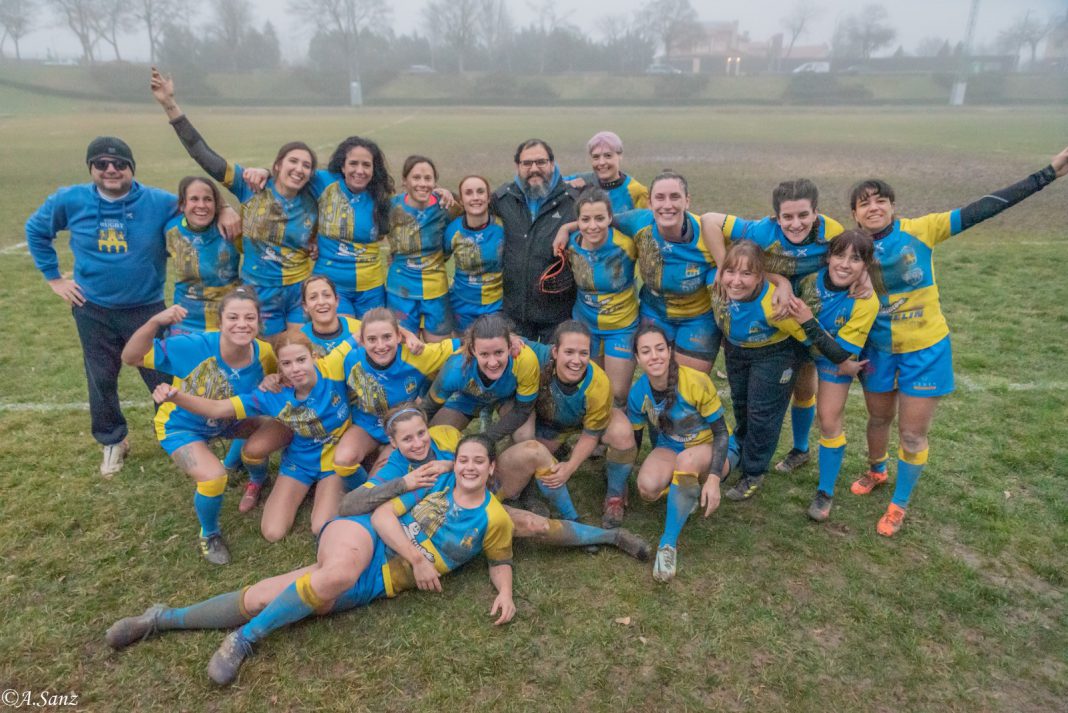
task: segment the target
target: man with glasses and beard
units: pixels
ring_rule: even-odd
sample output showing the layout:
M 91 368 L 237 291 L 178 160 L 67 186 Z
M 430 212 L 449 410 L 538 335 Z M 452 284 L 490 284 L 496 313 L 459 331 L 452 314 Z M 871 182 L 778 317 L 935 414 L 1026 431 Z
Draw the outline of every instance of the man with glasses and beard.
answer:
M 136 167 L 130 146 L 116 137 L 97 137 L 88 146 L 86 161 L 92 182 L 63 188 L 52 194 L 26 222 L 26 241 L 34 261 L 53 291 L 71 306 L 83 351 L 93 436 L 104 448 L 100 472 L 107 478 L 121 470 L 128 449 L 126 421 L 119 405 L 118 384 L 122 350 L 132 333 L 165 307 L 163 298 L 167 252 L 163 227 L 177 212 L 178 202 L 175 194 L 139 184 L 133 177 Z M 60 231 L 69 231 L 74 263 L 73 278 L 61 274 L 54 241 Z M 219 226 L 228 237 L 240 233 L 240 217 L 226 206 Z M 139 370 L 150 392 L 168 377 L 154 370 Z
M 505 235 L 503 262 L 503 312 L 515 325 L 518 332 L 525 337 L 548 343 L 556 325 L 570 318 L 576 291 L 567 264 L 561 265 L 561 272 L 550 279 L 543 279 L 546 270 L 557 261 L 551 246 L 560 226 L 576 219 L 575 202 L 577 193 L 563 181 L 555 164 L 552 149 L 541 139 L 530 139 L 520 144 L 515 152 L 516 176 L 514 180 L 500 187 L 492 197 L 493 210 L 502 219 Z

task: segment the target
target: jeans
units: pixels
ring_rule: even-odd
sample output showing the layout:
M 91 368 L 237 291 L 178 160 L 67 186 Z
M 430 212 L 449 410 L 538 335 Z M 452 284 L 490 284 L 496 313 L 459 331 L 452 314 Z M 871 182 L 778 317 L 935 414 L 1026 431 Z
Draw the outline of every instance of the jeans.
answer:
M 118 392 L 118 376 L 122 365 L 121 353 L 130 336 L 154 315 L 166 307 L 163 301 L 148 305 L 129 308 L 107 308 L 87 302 L 81 307 L 73 306 L 72 311 L 83 350 L 84 366 L 87 378 L 92 432 L 93 437 L 103 445 L 114 445 L 125 439 L 128 433 L 127 423 L 121 410 Z M 159 384 L 170 380 L 168 376 L 154 370 L 140 368 L 141 376 L 150 392 Z
M 740 467 L 743 476 L 756 477 L 765 473 L 776 449 L 785 414 L 796 379 L 800 353 L 798 343 L 791 339 L 764 347 L 742 348 L 725 341 L 726 364 L 736 425 L 735 436 L 741 451 Z

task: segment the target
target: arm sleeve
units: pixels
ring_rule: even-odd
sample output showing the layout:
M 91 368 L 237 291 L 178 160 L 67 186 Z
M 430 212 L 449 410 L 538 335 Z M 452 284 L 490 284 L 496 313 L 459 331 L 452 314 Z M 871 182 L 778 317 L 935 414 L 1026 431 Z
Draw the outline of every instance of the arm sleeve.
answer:
M 996 215 L 1041 190 L 1056 179 L 1055 169 L 1050 165 L 1018 182 L 987 195 L 959 209 L 959 227 L 954 233 L 960 232 Z
M 225 179 L 229 165 L 227 161 L 208 146 L 203 138 L 184 114 L 171 122 L 172 126 L 181 142 L 191 157 L 214 179 L 226 183 Z
M 61 278 L 57 254 L 53 244 L 58 231 L 66 229 L 67 221 L 65 208 L 57 198 L 57 194 L 53 194 L 30 216 L 25 225 L 26 243 L 36 266 L 42 273 L 47 281 Z
M 820 326 L 815 317 L 801 324 L 807 337 L 825 357 L 837 364 L 843 362 L 852 356 L 851 352 L 845 349 L 829 334 Z
M 504 565 L 512 565 L 512 545 L 514 526 L 510 518 L 502 508 L 496 507 L 487 512 L 488 526 L 483 538 L 482 547 L 485 555 L 491 566 Z
M 366 483 L 345 495 L 339 507 L 339 516 L 359 515 L 372 512 L 379 506 L 403 494 L 405 490 L 404 479 L 398 478 L 382 483 Z
M 721 417 L 709 425 L 713 435 L 712 448 L 712 456 L 709 473 L 718 479 L 722 479 L 721 475 L 727 456 L 729 437 L 729 431 L 724 418 Z
M 486 430 L 485 435 L 491 440 L 495 442 L 506 436 L 512 435 L 516 430 L 524 424 L 533 410 L 534 402 L 530 401 L 521 402 L 516 400 L 513 404 L 513 408 L 506 413 Z
M 517 382 L 516 401 L 533 403 L 537 396 L 540 384 L 540 371 L 538 358 L 534 351 L 528 347 L 522 350 L 519 356 L 515 360 L 513 366 Z

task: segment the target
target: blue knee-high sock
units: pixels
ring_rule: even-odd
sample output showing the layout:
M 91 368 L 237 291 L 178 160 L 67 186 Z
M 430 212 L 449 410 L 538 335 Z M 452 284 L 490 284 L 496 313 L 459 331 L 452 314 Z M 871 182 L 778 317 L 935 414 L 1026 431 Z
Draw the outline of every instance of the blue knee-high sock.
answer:
M 362 465 L 348 466 L 342 466 L 335 464 L 335 473 L 340 477 L 344 493 L 348 493 L 367 482 L 369 477 L 367 472 Z
M 566 547 L 574 547 L 594 545 L 610 545 L 616 542 L 616 531 L 587 525 L 577 522 L 554 519 L 550 519 L 548 523 L 548 532 L 533 535 L 530 539 L 538 543 Z
M 223 462 L 224 467 L 228 469 L 235 469 L 242 465 L 242 458 L 241 451 L 247 439 L 233 439 Z
M 692 512 L 700 497 L 700 487 L 697 474 L 690 472 L 675 471 L 672 480 L 668 493 L 664 532 L 659 543 L 659 547 L 670 546 L 675 547 L 680 533 L 685 523 Z
M 260 640 L 275 630 L 307 617 L 323 604 L 310 585 L 311 574 L 307 573 L 290 585 L 269 603 L 266 608 L 245 624 L 240 630 L 240 635 L 250 643 Z
M 268 475 L 268 458 L 255 459 L 245 454 L 241 454 L 241 459 L 249 475 L 249 482 L 259 485 L 263 485 L 267 481 Z
M 573 504 L 566 484 L 555 488 L 551 488 L 545 485 L 541 480 L 536 480 L 540 493 L 545 497 L 560 516 L 561 519 L 568 520 L 578 520 L 579 516 Z
M 197 482 L 194 499 L 194 506 L 201 528 L 201 536 L 208 536 L 220 532 L 219 519 L 219 514 L 222 506 L 223 496 L 228 478 L 224 475 L 218 478 L 209 481 Z
M 161 612 L 157 621 L 158 628 L 162 630 L 183 629 L 230 629 L 240 626 L 249 620 L 249 616 L 243 605 L 243 596 L 247 588 L 222 594 L 207 600 L 183 608 L 169 608 Z
M 814 396 L 806 402 L 793 402 L 790 411 L 792 428 L 793 448 L 799 451 L 807 452 L 809 448 L 809 434 L 815 417 L 816 407 L 816 400 Z
M 839 475 L 844 457 L 846 444 L 846 439 L 844 433 L 832 438 L 821 438 L 819 443 L 819 482 L 818 489 L 829 496 L 833 496 L 836 481 Z
M 906 508 L 913 490 L 924 469 L 928 459 L 928 448 L 918 453 L 911 453 L 903 450 L 899 450 L 898 468 L 894 494 L 891 502 L 902 508 Z
M 632 447 L 625 450 L 618 450 L 610 447 L 606 454 L 606 476 L 607 482 L 606 497 L 615 497 L 626 498 L 629 478 L 637 455 L 637 447 Z
M 869 463 L 869 469 L 874 472 L 886 474 L 888 466 L 888 455 L 884 453 L 882 457 L 870 462 Z

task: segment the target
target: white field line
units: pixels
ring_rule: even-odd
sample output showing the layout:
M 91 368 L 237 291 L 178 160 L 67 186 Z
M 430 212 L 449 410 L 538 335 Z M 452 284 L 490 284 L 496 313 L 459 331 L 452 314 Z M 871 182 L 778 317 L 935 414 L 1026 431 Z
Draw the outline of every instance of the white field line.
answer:
M 19 252 L 28 252 L 28 248 L 27 243 L 25 241 L 0 248 L 0 255 L 4 255 Z
M 52 412 L 75 411 L 89 411 L 88 402 L 12 402 L 0 401 L 0 412 L 8 411 L 15 412 Z M 120 406 L 125 409 L 151 408 L 154 404 L 149 400 L 143 401 L 121 401 Z

